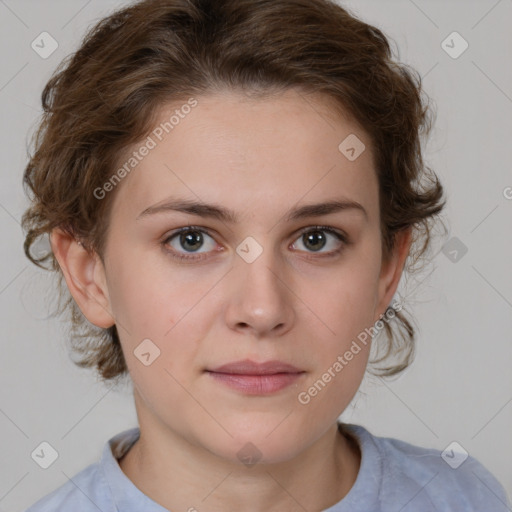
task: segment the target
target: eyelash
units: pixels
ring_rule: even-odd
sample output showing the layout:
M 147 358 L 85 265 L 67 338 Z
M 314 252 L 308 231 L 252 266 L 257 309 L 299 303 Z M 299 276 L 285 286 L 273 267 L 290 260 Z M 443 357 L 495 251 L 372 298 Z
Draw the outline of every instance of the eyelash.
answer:
M 188 255 L 186 256 L 173 250 L 168 249 L 167 244 L 173 239 L 182 233 L 193 232 L 200 232 L 214 238 L 212 233 L 206 228 L 195 226 L 186 226 L 175 231 L 163 240 L 162 245 L 167 253 L 173 258 L 180 261 L 191 262 L 196 262 L 201 261 L 209 257 L 209 253 L 198 253 L 199 255 L 194 256 Z M 336 237 L 342 244 L 340 248 L 328 253 L 321 253 L 317 256 L 307 257 L 312 259 L 334 257 L 341 253 L 350 242 L 347 236 L 343 233 L 339 232 L 328 226 L 317 225 L 304 228 L 298 233 L 297 239 L 309 232 L 322 231 L 329 233 Z

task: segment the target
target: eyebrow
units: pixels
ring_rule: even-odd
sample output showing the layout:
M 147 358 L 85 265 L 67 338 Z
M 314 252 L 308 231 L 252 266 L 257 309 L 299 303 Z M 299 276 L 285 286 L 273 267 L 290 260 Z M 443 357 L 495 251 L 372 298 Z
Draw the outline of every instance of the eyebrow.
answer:
M 169 199 L 154 205 L 147 208 L 138 215 L 137 220 L 152 215 L 164 212 L 175 211 L 219 220 L 228 223 L 238 223 L 238 217 L 236 213 L 220 205 L 203 203 L 198 201 L 182 199 Z M 348 200 L 333 200 L 320 203 L 304 205 L 290 210 L 285 216 L 286 222 L 312 217 L 318 217 L 343 211 L 360 211 L 367 220 L 368 214 L 362 205 L 356 201 Z

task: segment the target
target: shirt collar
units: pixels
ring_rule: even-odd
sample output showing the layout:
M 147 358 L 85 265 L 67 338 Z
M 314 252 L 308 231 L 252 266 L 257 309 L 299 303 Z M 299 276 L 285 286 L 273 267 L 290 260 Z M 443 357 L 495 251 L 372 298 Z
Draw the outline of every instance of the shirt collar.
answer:
M 383 460 L 379 449 L 371 433 L 361 425 L 338 422 L 338 428 L 352 435 L 357 441 L 361 454 L 360 467 L 355 481 L 352 487 L 342 500 L 323 512 L 354 512 L 380 509 L 379 504 L 379 497 L 383 474 Z
M 135 485 L 125 474 L 122 470 L 117 459 L 121 458 L 139 438 L 140 434 L 139 426 L 124 431 L 114 436 L 105 444 L 100 461 L 100 467 L 109 486 L 116 509 L 121 512 L 170 512 L 152 500 L 139 489 Z

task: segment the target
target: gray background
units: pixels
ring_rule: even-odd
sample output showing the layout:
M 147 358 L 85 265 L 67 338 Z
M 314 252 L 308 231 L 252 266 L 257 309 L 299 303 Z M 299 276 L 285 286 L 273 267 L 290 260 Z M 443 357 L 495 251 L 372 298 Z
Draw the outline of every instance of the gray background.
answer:
M 449 1 L 405 0 L 355 0 L 344 3 L 367 21 L 380 27 L 398 46 L 400 59 L 416 67 L 424 77 L 424 87 L 436 103 L 437 121 L 426 152 L 427 163 L 440 175 L 449 199 L 445 218 L 450 232 L 435 243 L 432 261 L 421 274 L 401 283 L 400 296 L 415 315 L 419 330 L 417 358 L 411 368 L 393 382 L 368 377 L 342 417 L 345 421 L 364 424 L 375 435 L 395 437 L 422 446 L 443 449 L 455 440 L 492 472 L 512 496 L 512 342 L 512 190 L 511 153 L 512 119 L 512 31 L 512 0 Z M 97 382 L 91 373 L 74 367 L 67 354 L 66 327 L 60 319 L 47 319 L 46 299 L 53 281 L 27 261 L 22 251 L 23 237 L 19 222 L 27 203 L 20 183 L 27 160 L 26 146 L 39 115 L 41 90 L 61 59 L 76 48 L 87 26 L 125 2 L 108 0 L 72 1 L 0 0 L 0 70 L 1 149 L 0 226 L 1 232 L 0 301 L 2 340 L 0 395 L 0 510 L 20 511 L 99 458 L 104 443 L 113 435 L 137 424 L 130 389 L 112 390 Z M 44 471 L 31 459 L 31 452 L 43 441 L 49 442 L 60 454 L 54 464 Z M 42 31 L 48 31 L 60 46 L 48 59 L 42 59 L 31 47 L 31 43 Z M 455 30 L 470 44 L 467 50 L 456 59 L 448 55 L 440 44 Z M 453 262 L 446 254 L 455 247 L 459 258 Z M 461 40 L 448 41 L 454 52 L 460 49 Z M 461 243 L 468 249 L 462 256 Z

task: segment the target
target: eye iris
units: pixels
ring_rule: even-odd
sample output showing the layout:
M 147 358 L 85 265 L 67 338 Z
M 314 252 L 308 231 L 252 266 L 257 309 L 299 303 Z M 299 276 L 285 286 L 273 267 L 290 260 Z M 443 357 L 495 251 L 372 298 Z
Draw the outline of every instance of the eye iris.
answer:
M 192 252 L 200 248 L 203 243 L 203 236 L 201 232 L 197 231 L 189 231 L 180 234 L 180 245 L 186 250 Z M 306 247 L 313 251 L 319 251 L 326 245 L 326 235 L 321 231 L 313 231 L 303 235 L 303 240 Z
M 307 247 L 314 251 L 318 251 L 324 247 L 326 242 L 326 237 L 324 233 L 320 231 L 314 231 L 304 235 L 303 239 L 306 247 Z M 315 247 L 318 243 L 318 242 L 322 243 L 320 247 Z M 310 246 L 313 245 L 313 247 Z
M 197 231 L 189 231 L 180 235 L 180 242 L 181 246 L 187 250 L 193 251 L 199 249 L 203 242 L 203 237 L 201 233 Z M 188 242 L 194 247 L 187 246 Z

